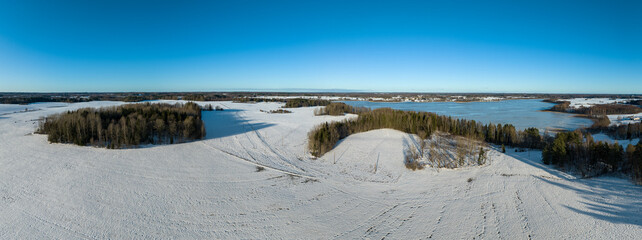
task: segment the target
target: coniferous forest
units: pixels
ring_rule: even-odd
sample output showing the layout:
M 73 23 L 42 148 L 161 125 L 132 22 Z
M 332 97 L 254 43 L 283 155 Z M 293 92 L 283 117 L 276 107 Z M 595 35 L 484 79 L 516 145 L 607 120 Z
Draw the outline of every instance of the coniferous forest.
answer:
M 595 124 L 586 130 L 590 132 L 595 133 L 604 133 L 616 139 L 621 139 L 619 140 L 628 139 L 628 140 L 642 137 L 642 123 L 633 123 L 617 125 L 610 126 L 610 122 L 606 116 L 597 120 Z M 601 119 L 607 119 L 605 121 Z
M 110 148 L 119 148 L 136 146 L 142 144 L 173 144 L 198 139 L 202 139 L 205 135 L 205 126 L 201 119 L 201 106 L 190 102 L 185 104 L 128 104 L 119 106 L 98 108 L 85 108 L 49 116 L 41 121 L 37 133 L 47 134 L 49 142 L 56 143 L 71 143 L 83 146 L 89 145 Z
M 590 134 L 577 130 L 572 132 L 561 132 L 547 142 L 542 152 L 542 159 L 544 164 L 552 164 L 562 168 L 576 171 L 583 177 L 591 177 L 609 173 L 621 173 L 630 174 L 638 184 L 642 184 L 642 141 L 635 145 L 629 145 L 625 148 L 616 142 L 612 144 L 600 141 L 595 142 Z

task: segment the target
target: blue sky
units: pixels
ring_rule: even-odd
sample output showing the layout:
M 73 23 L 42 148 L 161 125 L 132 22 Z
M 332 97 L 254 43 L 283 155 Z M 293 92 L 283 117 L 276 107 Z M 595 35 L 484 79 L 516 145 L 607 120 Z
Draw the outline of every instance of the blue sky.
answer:
M 0 91 L 200 91 L 308 89 L 342 89 L 368 91 L 456 92 L 642 93 L 642 1 L 497 1 L 156 1 L 0 1 Z

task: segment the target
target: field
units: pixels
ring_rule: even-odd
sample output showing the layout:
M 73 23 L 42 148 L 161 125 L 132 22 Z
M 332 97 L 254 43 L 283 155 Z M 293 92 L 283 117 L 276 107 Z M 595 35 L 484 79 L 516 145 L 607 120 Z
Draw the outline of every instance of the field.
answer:
M 207 134 L 204 140 L 170 145 L 151 145 L 119 150 L 63 144 L 49 144 L 45 135 L 33 134 L 39 117 L 80 108 L 119 105 L 124 102 L 43 103 L 25 105 L 0 105 L 0 239 L 126 239 L 137 238 L 222 239 L 380 239 L 384 238 L 401 239 L 437 238 L 442 239 L 635 239 L 642 235 L 642 187 L 633 185 L 629 180 L 615 176 L 581 179 L 541 164 L 541 153 L 537 151 L 516 152 L 508 147 L 505 155 L 494 146 L 488 153 L 488 165 L 456 169 L 428 169 L 413 171 L 404 166 L 405 150 L 417 137 L 389 129 L 377 130 L 351 135 L 322 157 L 314 159 L 307 151 L 307 134 L 316 124 L 355 116 L 314 116 L 315 107 L 291 108 L 289 114 L 270 114 L 266 112 L 279 109 L 282 103 L 269 102 L 254 103 L 210 102 L 225 110 L 202 112 Z

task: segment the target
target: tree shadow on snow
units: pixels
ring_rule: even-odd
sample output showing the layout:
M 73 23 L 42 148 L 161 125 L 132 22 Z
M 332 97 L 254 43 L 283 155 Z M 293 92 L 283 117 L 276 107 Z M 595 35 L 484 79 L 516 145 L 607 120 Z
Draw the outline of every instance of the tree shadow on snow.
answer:
M 610 176 L 604 176 L 586 179 L 578 178 L 558 170 L 553 166 L 545 165 L 539 161 L 531 159 L 527 157 L 528 152 L 515 152 L 507 150 L 506 154 L 520 161 L 543 170 L 552 175 L 563 180 L 550 179 L 540 176 L 534 176 L 535 178 L 552 185 L 568 190 L 573 191 L 584 199 L 580 202 L 583 207 L 582 209 L 566 205 L 564 207 L 574 212 L 595 218 L 596 219 L 610 222 L 614 224 L 630 224 L 638 226 L 642 226 L 642 186 L 637 186 L 631 183 L 629 179 Z M 580 184 L 579 186 L 573 186 L 570 182 Z
M 574 191 L 585 199 L 581 202 L 586 209 L 581 209 L 570 206 L 564 206 L 571 211 L 616 224 L 630 224 L 642 226 L 642 187 L 631 185 L 621 179 L 610 177 L 602 177 L 588 180 L 584 179 L 579 180 L 591 190 L 577 188 L 570 185 L 541 178 L 541 180 L 556 186 Z M 605 199 L 612 199 L 610 203 Z
M 226 109 L 223 111 L 202 111 L 202 119 L 205 125 L 206 131 L 205 139 L 212 139 L 219 138 L 241 134 L 272 126 L 275 124 L 261 123 L 253 123 L 239 116 L 239 113 L 244 110 L 230 109 Z
M 569 174 L 561 171 L 551 166 L 542 163 L 541 159 L 532 159 L 538 157 L 536 156 L 541 156 L 541 151 L 529 150 L 525 152 L 515 152 L 515 148 L 506 147 L 506 152 L 505 154 L 533 167 L 541 169 L 549 174 L 561 179 L 572 181 L 577 178 Z M 496 151 L 501 152 L 501 148 L 496 146 L 492 146 Z

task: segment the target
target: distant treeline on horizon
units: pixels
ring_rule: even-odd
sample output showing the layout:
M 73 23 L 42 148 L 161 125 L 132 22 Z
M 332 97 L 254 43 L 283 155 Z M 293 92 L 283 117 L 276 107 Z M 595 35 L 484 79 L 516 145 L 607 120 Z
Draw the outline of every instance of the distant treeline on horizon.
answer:
M 106 92 L 102 93 L 98 92 L 79 92 L 57 93 L 24 93 L 6 92 L 0 94 L 0 104 L 26 104 L 38 102 L 76 102 L 99 101 L 113 101 L 136 102 L 148 100 L 177 100 L 200 101 L 232 101 L 246 98 L 267 97 L 291 97 L 295 96 L 308 97 L 326 96 L 330 97 L 375 98 L 414 97 L 420 95 L 429 98 L 449 97 L 454 96 L 481 97 L 489 96 L 498 97 L 532 98 L 547 99 L 578 98 L 594 97 L 613 98 L 642 98 L 642 94 L 548 94 L 542 93 L 538 94 L 516 93 L 447 93 L 393 92 Z

